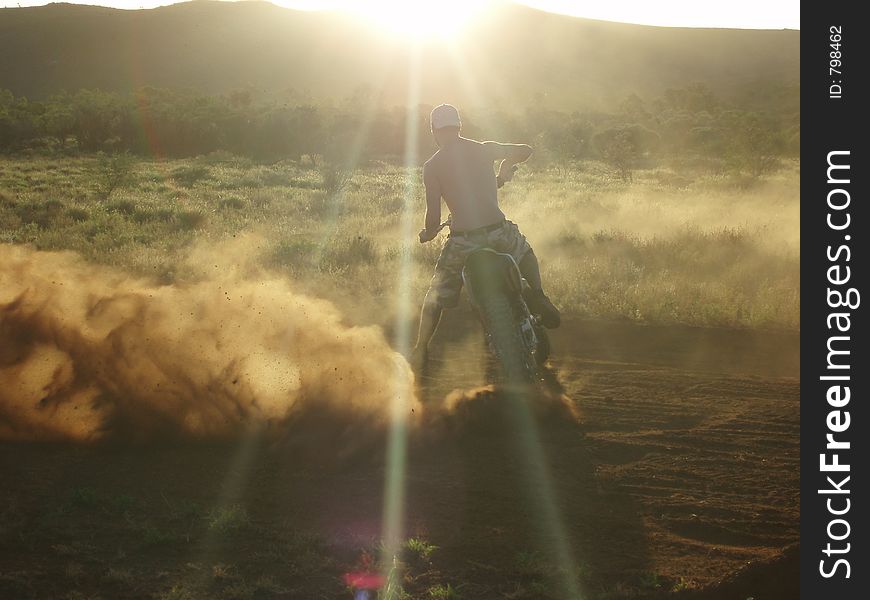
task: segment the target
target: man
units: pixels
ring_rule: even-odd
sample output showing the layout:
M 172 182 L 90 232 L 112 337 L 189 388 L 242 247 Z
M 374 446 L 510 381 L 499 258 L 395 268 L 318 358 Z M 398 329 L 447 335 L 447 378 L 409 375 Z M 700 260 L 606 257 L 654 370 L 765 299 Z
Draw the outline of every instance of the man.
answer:
M 560 314 L 543 292 L 537 259 L 529 244 L 513 222 L 507 220 L 497 204 L 497 189 L 512 178 L 517 164 L 527 161 L 533 150 L 526 144 L 509 144 L 490 141 L 480 142 L 460 136 L 461 122 L 457 109 L 447 103 L 434 108 L 430 116 L 430 128 L 440 149 L 424 164 L 423 177 L 426 193 L 425 228 L 419 232 L 419 242 L 424 243 L 433 239 L 439 231 L 442 197 L 450 210 L 450 234 L 437 262 L 434 275 L 422 307 L 418 338 L 414 351 L 414 362 L 419 368 L 426 364 L 429 343 L 436 330 L 444 308 L 451 308 L 457 305 L 462 285 L 461 273 L 467 254 L 483 245 L 512 255 L 532 290 L 527 300 L 533 313 L 540 314 L 544 327 L 555 328 L 560 324 Z M 497 177 L 493 171 L 493 162 L 500 161 Z

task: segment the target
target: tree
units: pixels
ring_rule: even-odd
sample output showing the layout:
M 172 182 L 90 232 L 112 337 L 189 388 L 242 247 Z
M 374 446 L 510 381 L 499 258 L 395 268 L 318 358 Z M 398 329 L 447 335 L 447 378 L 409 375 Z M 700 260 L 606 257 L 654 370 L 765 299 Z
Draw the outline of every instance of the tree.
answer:
M 732 111 L 726 115 L 727 130 L 729 131 L 729 140 L 727 148 L 727 161 L 733 169 L 746 172 L 755 177 L 775 171 L 780 165 L 779 157 L 782 153 L 785 145 L 780 132 L 772 120 L 759 113 L 749 112 Z
M 618 175 L 623 181 L 631 182 L 633 178 L 632 173 L 641 158 L 650 156 L 658 148 L 660 141 L 658 134 L 640 125 L 628 125 L 630 126 L 614 127 L 600 132 L 594 138 L 595 145 L 605 162 L 616 169 Z
M 100 153 L 95 177 L 100 194 L 104 200 L 108 200 L 112 193 L 117 189 L 124 186 L 132 178 L 134 162 L 132 156 L 128 152 L 122 153 L 114 153 L 111 155 Z
M 71 110 L 74 120 L 73 130 L 80 148 L 87 151 L 94 151 L 104 149 L 110 140 L 120 138 L 120 127 L 122 120 L 123 107 L 121 99 L 115 94 L 94 90 L 80 90 L 73 98 L 73 103 Z

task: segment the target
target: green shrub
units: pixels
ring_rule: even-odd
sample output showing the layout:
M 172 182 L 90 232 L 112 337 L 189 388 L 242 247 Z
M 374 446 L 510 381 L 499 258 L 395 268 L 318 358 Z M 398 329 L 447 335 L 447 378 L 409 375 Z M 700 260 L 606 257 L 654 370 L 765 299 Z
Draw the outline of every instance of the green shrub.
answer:
M 341 268 L 348 267 L 354 267 L 364 264 L 374 264 L 381 258 L 376 245 L 370 238 L 362 236 L 354 236 L 349 238 L 332 240 L 327 246 L 323 254 L 322 262 L 324 266 Z
M 327 163 L 321 167 L 321 188 L 325 191 L 328 196 L 333 197 L 338 195 L 346 189 L 352 179 L 353 171 L 345 166 L 335 163 Z
M 197 183 L 206 179 L 210 176 L 208 167 L 201 165 L 186 165 L 175 169 L 171 173 L 171 177 L 176 184 L 186 188 L 191 188 Z
M 208 222 L 208 216 L 206 213 L 196 210 L 190 210 L 177 213 L 176 220 L 179 229 L 186 230 L 197 230 L 205 228 Z
M 129 152 L 115 153 L 108 155 L 101 152 L 98 156 L 95 178 L 99 195 L 105 200 L 109 199 L 113 192 L 127 184 L 132 179 L 133 173 L 134 161 Z

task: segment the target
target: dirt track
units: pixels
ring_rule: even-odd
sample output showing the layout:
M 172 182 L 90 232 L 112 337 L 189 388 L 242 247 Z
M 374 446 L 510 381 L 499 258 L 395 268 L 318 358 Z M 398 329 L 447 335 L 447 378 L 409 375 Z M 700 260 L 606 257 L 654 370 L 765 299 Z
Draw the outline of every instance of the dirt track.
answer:
M 498 397 L 485 390 L 466 392 L 466 407 L 410 439 L 406 507 L 407 535 L 425 539 L 438 547 L 430 557 L 407 557 L 403 586 L 414 597 L 427 597 L 432 586 L 449 584 L 465 598 L 561 598 L 565 572 L 576 572 L 586 598 L 682 596 L 796 598 L 797 568 L 793 546 L 784 557 L 783 550 L 798 541 L 799 336 L 577 322 L 566 324 L 553 338 L 552 385 L 582 412 L 580 425 L 563 410 L 537 412 L 535 437 L 517 432 Z M 382 449 L 338 465 L 307 458 L 289 445 L 256 439 L 237 443 L 83 447 L 5 443 L 0 456 L 0 475 L 6 482 L 0 496 L 0 597 L 171 598 L 217 597 L 282 598 L 348 597 L 340 575 L 357 567 L 380 536 L 384 469 Z M 455 388 L 468 390 L 481 383 L 484 370 L 478 333 L 463 314 L 447 319 L 436 341 L 432 377 L 423 381 L 424 402 L 437 403 Z M 214 525 L 214 505 L 245 507 L 241 525 L 224 531 Z M 531 442 L 538 443 L 546 464 L 538 465 L 526 452 Z
M 540 423 L 566 528 L 581 559 L 589 562 L 590 586 L 599 592 L 627 595 L 704 588 L 711 593 L 717 583 L 754 561 L 770 561 L 779 557 L 785 547 L 797 542 L 799 534 L 799 334 L 670 327 L 644 327 L 626 323 L 570 322 L 552 336 L 557 353 L 552 362 L 554 380 L 582 412 L 582 424 L 577 430 Z M 773 568 L 794 570 L 777 573 L 773 590 L 741 589 L 754 597 L 797 597 L 797 562 Z M 618 581 L 634 582 L 625 584 L 621 591 L 612 585 Z

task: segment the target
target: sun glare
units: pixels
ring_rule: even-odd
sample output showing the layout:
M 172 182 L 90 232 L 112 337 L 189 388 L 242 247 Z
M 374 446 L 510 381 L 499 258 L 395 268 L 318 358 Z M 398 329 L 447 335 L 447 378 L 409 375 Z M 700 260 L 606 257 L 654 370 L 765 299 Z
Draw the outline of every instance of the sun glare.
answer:
M 480 15 L 491 4 L 491 0 L 438 0 L 438 2 L 426 2 L 410 0 L 374 0 L 369 2 L 359 3 L 348 3 L 346 10 L 361 16 L 381 28 L 393 34 L 419 39 L 438 37 L 449 39 L 456 36 L 467 24 Z

